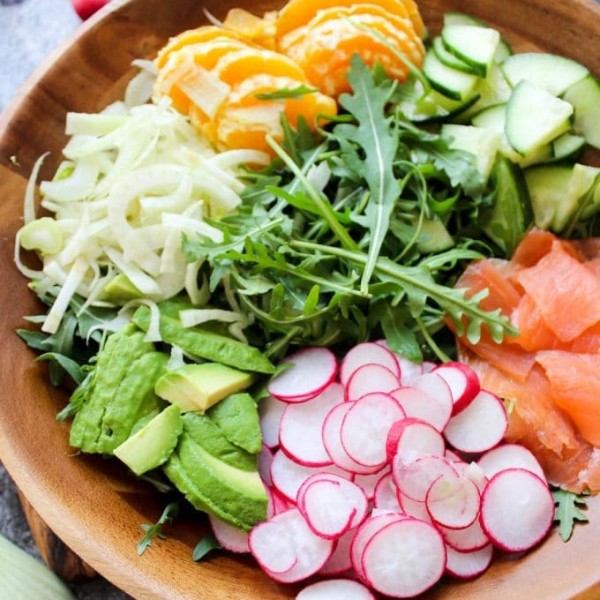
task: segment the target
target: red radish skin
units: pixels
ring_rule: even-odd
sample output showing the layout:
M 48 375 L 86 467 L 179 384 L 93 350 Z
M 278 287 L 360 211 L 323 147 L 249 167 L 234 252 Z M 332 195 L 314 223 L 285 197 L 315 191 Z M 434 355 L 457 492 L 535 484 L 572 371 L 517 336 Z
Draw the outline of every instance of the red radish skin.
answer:
M 324 539 L 314 534 L 311 530 L 298 509 L 293 508 L 257 525 L 249 533 L 249 543 L 252 554 L 260 565 L 271 578 L 282 583 L 293 583 L 309 577 L 320 570 L 333 552 L 333 542 Z M 294 556 L 294 560 L 289 568 L 283 569 L 290 556 Z M 278 569 L 269 568 L 273 564 L 277 565 Z M 280 553 L 286 560 L 277 557 Z
M 358 528 L 355 528 L 348 531 L 341 536 L 336 542 L 334 551 L 318 574 L 328 576 L 336 576 L 348 573 L 352 568 L 352 564 L 350 556 L 350 549 Z
M 418 519 L 406 518 L 390 524 L 373 534 L 363 549 L 361 556 L 361 566 L 367 583 L 376 591 L 394 598 L 406 598 L 415 596 L 426 591 L 439 581 L 444 572 L 446 564 L 446 551 L 444 542 L 436 528 Z
M 472 579 L 482 574 L 489 566 L 493 557 L 493 548 L 492 544 L 488 544 L 480 549 L 464 552 L 459 551 L 447 545 L 446 549 L 447 553 L 446 573 L 460 579 Z
M 438 430 L 429 423 L 417 418 L 408 417 L 394 423 L 388 433 L 386 444 L 386 456 L 389 463 L 397 456 L 400 462 L 409 463 L 422 456 L 429 455 L 444 456 L 445 448 L 445 442 Z
M 248 541 L 248 533 L 209 514 L 208 516 L 211 527 L 216 539 L 223 549 L 236 553 L 246 553 L 250 552 Z
M 321 392 L 335 379 L 337 372 L 337 360 L 335 356 L 329 349 L 321 347 L 311 347 L 296 352 L 285 359 L 284 363 L 289 363 L 293 365 L 272 378 L 267 387 L 270 394 L 281 400 L 288 402 L 305 402 L 316 396 Z
M 398 489 L 397 495 L 398 501 L 402 512 L 408 516 L 430 523 L 432 522 L 425 503 L 424 501 L 417 501 L 405 495 Z
M 463 529 L 451 529 L 438 525 L 438 528 L 442 535 L 447 545 L 459 551 L 466 552 L 478 550 L 489 544 L 490 540 L 486 533 L 484 532 L 479 519 L 476 519 L 473 524 Z
M 477 375 L 467 364 L 456 362 L 449 362 L 435 367 L 431 372 L 441 377 L 447 383 L 451 393 L 453 401 L 453 406 L 452 415 L 456 415 L 469 405 L 480 391 L 480 383 Z
M 381 393 L 370 393 L 353 402 L 343 419 L 340 432 L 342 444 L 346 452 L 353 460 L 366 467 L 383 468 L 386 463 L 386 442 L 389 430 L 396 421 L 404 419 L 406 415 L 396 400 L 387 394 Z
M 260 401 L 258 406 L 263 442 L 266 446 L 272 449 L 279 445 L 279 439 L 280 421 L 287 404 L 271 396 L 267 396 Z
M 489 451 L 479 458 L 477 463 L 485 475 L 488 479 L 492 477 L 500 471 L 510 468 L 524 468 L 539 476 L 542 480 L 546 480 L 544 472 L 538 461 L 531 451 L 524 447 L 517 444 L 504 444 Z
M 440 477 L 445 475 L 450 477 L 457 474 L 456 470 L 449 461 L 442 457 L 434 456 L 423 456 L 409 463 L 404 463 L 395 458 L 393 462 L 392 469 L 394 480 L 400 492 L 413 500 L 424 502 L 428 491 L 434 481 Z
M 463 475 L 444 475 L 433 482 L 427 493 L 425 501 L 426 508 L 434 523 L 450 528 L 461 529 L 469 526 L 478 518 L 480 509 L 480 496 L 478 488 L 470 479 Z
M 348 579 L 333 579 L 317 582 L 305 588 L 297 595 L 295 600 L 332 600 L 344 598 L 344 600 L 376 600 L 368 588 L 358 582 Z
M 482 453 L 496 446 L 502 441 L 508 426 L 506 411 L 499 397 L 483 389 L 468 406 L 450 420 L 444 431 L 445 438 L 456 450 L 467 453 Z
M 375 495 L 375 489 L 382 478 L 387 474 L 391 477 L 391 467 L 389 464 L 385 468 L 378 472 L 373 474 L 359 475 L 354 475 L 351 480 L 362 488 L 368 500 L 373 500 Z
M 271 470 L 271 466 L 273 461 L 273 452 L 264 444 L 262 450 L 260 453 L 258 459 L 258 471 L 262 481 L 267 486 L 272 486 Z
M 109 0 L 72 0 L 72 4 L 75 11 L 79 17 L 83 20 L 88 19 L 100 9 L 107 4 Z
M 328 414 L 323 425 L 322 436 L 325 447 L 334 464 L 339 468 L 353 474 L 363 474 L 363 475 L 376 473 L 382 470 L 380 466 L 370 467 L 362 465 L 350 457 L 343 446 L 341 436 L 341 429 L 344 418 L 352 406 L 351 402 L 346 402 L 336 406 Z
M 336 539 L 348 531 L 355 528 L 363 522 L 367 515 L 368 507 L 368 500 L 363 490 L 353 482 L 338 476 L 327 474 L 317 474 L 306 480 L 299 489 L 297 497 L 297 504 L 308 524 L 316 534 L 327 539 Z
M 371 342 L 365 342 L 354 346 L 345 356 L 340 365 L 340 382 L 346 387 L 351 377 L 357 369 L 365 365 L 372 364 L 377 364 L 389 369 L 399 379 L 401 375 L 399 364 L 396 358 L 392 352 L 386 348 L 378 344 Z
M 502 471 L 491 478 L 482 496 L 481 513 L 481 526 L 496 547 L 509 552 L 520 552 L 532 548 L 546 536 L 552 524 L 555 510 L 553 498 L 545 482 L 536 475 L 525 469 L 515 468 Z
M 351 401 L 355 401 L 364 396 L 371 393 L 389 393 L 399 387 L 400 383 L 399 379 L 394 373 L 384 366 L 377 364 L 367 364 L 357 369 L 350 378 L 346 386 L 346 400 Z
M 280 420 L 279 440 L 281 449 L 292 459 L 302 465 L 315 467 L 326 466 L 333 463 L 323 443 L 321 433 L 326 416 L 332 408 L 344 401 L 344 391 L 341 384 L 334 382 L 329 385 L 316 397 L 306 402 L 287 405 Z
M 266 488 L 268 497 L 267 514 L 267 518 L 271 518 L 277 514 L 284 512 L 295 506 L 273 486 L 267 486 Z
M 412 387 L 402 387 L 390 393 L 400 404 L 408 417 L 419 419 L 430 424 L 436 429 L 441 432 L 450 420 L 452 406 L 452 402 L 449 391 L 444 395 L 433 396 L 423 390 Z
M 400 367 L 400 375 L 401 385 L 404 386 L 410 385 L 412 380 L 423 373 L 422 364 L 416 363 L 397 353 L 393 353 Z M 374 342 L 377 344 L 380 345 L 393 352 L 385 339 L 381 339 Z

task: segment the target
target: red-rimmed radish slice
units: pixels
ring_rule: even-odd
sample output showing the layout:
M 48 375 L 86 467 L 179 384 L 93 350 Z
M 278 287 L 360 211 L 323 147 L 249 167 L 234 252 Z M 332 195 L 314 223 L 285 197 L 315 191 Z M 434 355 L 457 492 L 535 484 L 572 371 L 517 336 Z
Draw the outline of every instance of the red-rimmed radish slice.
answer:
M 211 527 L 216 539 L 223 548 L 234 553 L 246 553 L 250 552 L 248 541 L 248 533 L 236 527 L 217 518 L 213 515 L 209 514 L 208 516 Z
M 340 382 L 346 387 L 351 377 L 358 368 L 370 364 L 377 364 L 389 369 L 399 379 L 401 374 L 400 368 L 395 356 L 390 350 L 378 344 L 371 342 L 366 342 L 358 344 L 349 350 L 341 362 L 340 367 Z
M 390 524 L 373 534 L 362 551 L 361 564 L 366 583 L 378 592 L 391 597 L 404 598 L 418 595 L 430 588 L 438 582 L 444 572 L 446 563 L 446 550 L 442 537 L 434 527 L 418 519 L 406 518 Z
M 523 468 L 528 470 L 539 476 L 542 480 L 546 481 L 546 476 L 540 464 L 532 452 L 523 446 L 516 444 L 504 444 L 490 450 L 480 457 L 477 463 L 487 478 L 489 479 L 499 472 L 509 468 Z
M 435 362 L 431 361 L 424 361 L 421 366 L 423 374 L 427 374 L 431 372 L 438 366 Z
M 350 556 L 350 549 L 358 528 L 355 528 L 348 531 L 341 536 L 336 542 L 334 551 L 320 571 L 320 575 L 340 575 L 346 573 L 352 569 L 352 564 Z
M 293 365 L 272 378 L 267 387 L 270 394 L 281 400 L 288 402 L 304 402 L 316 396 L 335 379 L 337 372 L 337 361 L 334 354 L 328 349 L 323 347 L 313 347 L 300 350 L 287 357 L 284 362 L 289 362 Z
M 441 377 L 448 384 L 453 400 L 453 415 L 457 414 L 467 407 L 469 403 L 473 400 L 480 390 L 480 384 L 478 376 L 468 365 L 458 362 L 449 362 L 435 367 L 431 372 Z
M 266 486 L 272 486 L 271 467 L 273 459 L 273 452 L 264 444 L 263 447 L 259 455 L 258 460 L 258 471 L 261 478 L 263 482 Z
M 395 482 L 400 492 L 412 499 L 421 502 L 425 501 L 428 490 L 436 479 L 443 476 L 451 477 L 457 473 L 451 462 L 442 457 L 434 456 L 424 456 L 409 463 L 405 463 L 395 458 L 392 465 L 392 471 Z
M 545 481 L 527 469 L 515 468 L 501 471 L 491 478 L 482 495 L 481 512 L 481 521 L 482 527 L 494 545 L 509 552 L 519 552 L 531 548 L 544 538 L 552 524 L 554 516 L 554 501 Z
M 321 569 L 333 551 L 333 542 L 320 537 L 314 534 L 304 519 L 299 510 L 294 508 L 256 525 L 249 534 L 249 545 L 253 555 L 261 567 L 271 578 L 282 583 L 289 583 L 296 582 L 311 576 Z
M 394 423 L 388 433 L 386 444 L 387 459 L 390 463 L 397 455 L 400 462 L 408 463 L 426 455 L 444 456 L 445 450 L 445 441 L 441 434 L 433 425 L 420 419 L 409 417 Z
M 446 573 L 460 579 L 471 579 L 480 575 L 489 567 L 493 557 L 493 547 L 491 543 L 477 550 L 461 552 L 448 545 L 446 548 L 447 554 Z
M 447 545 L 459 551 L 466 552 L 480 549 L 489 544 L 490 540 L 486 533 L 484 532 L 479 519 L 476 519 L 471 525 L 463 529 L 452 529 L 437 525 Z
M 403 510 L 398 499 L 398 491 L 390 471 L 380 478 L 375 488 L 373 503 L 375 508 L 403 513 Z
M 496 446 L 502 441 L 508 426 L 506 411 L 500 398 L 491 392 L 482 390 L 465 409 L 451 418 L 444 431 L 447 442 L 459 451 L 469 453 L 482 453 Z
M 432 522 L 431 518 L 427 510 L 425 502 L 415 500 L 403 494 L 398 489 L 397 498 L 402 512 L 408 516 L 430 523 Z
M 350 479 L 351 475 L 335 466 L 336 465 L 329 465 L 321 468 L 309 467 L 296 463 L 279 449 L 274 455 L 271 467 L 271 476 L 274 487 L 289 501 L 295 504 L 298 491 L 303 482 L 311 476 L 317 473 L 327 472 Z
M 452 403 L 449 393 L 447 395 L 433 396 L 422 390 L 410 386 L 400 388 L 390 393 L 400 404 L 408 417 L 419 419 L 430 424 L 436 429 L 441 432 L 447 424 L 450 418 Z
M 428 490 L 425 501 L 427 510 L 434 523 L 450 528 L 459 529 L 467 527 L 473 523 L 478 517 L 480 508 L 480 493 L 474 482 L 464 475 L 450 475 L 446 474 L 435 480 Z
M 462 458 L 457 454 L 453 450 L 446 448 L 444 456 L 449 460 L 452 462 L 456 462 L 460 463 L 464 462 Z
M 327 474 L 316 474 L 305 481 L 298 491 L 297 500 L 298 507 L 313 531 L 318 535 L 327 539 L 336 539 L 349 530 L 355 528 L 365 519 L 368 509 L 368 501 L 362 489 L 353 482 L 338 476 Z
M 343 419 L 340 432 L 343 447 L 352 460 L 368 467 L 384 467 L 386 462 L 386 441 L 389 431 L 394 423 L 406 417 L 405 413 L 396 400 L 387 394 L 378 392 L 368 394 L 351 403 L 350 407 Z
M 281 449 L 296 462 L 308 466 L 325 466 L 332 463 L 331 459 L 323 443 L 321 432 L 326 416 L 334 406 L 344 401 L 344 391 L 341 384 L 334 382 L 329 385 L 319 394 L 315 398 L 303 403 L 288 404 L 281 418 L 280 425 L 279 440 Z
M 409 385 L 412 380 L 423 373 L 422 364 L 413 362 L 404 356 L 392 351 L 385 339 L 381 339 L 373 342 L 384 347 L 394 354 L 400 368 L 400 375 L 401 385 L 404 386 Z
M 291 570 L 298 560 L 296 549 L 289 541 L 289 527 L 284 520 L 277 520 L 281 517 L 292 513 L 291 509 L 257 525 L 249 532 L 248 541 L 250 550 L 262 569 L 266 571 L 271 577 L 275 574 L 282 574 Z
M 276 448 L 279 444 L 279 439 L 280 421 L 287 404 L 271 396 L 267 396 L 260 401 L 258 405 L 260 424 L 264 444 L 271 449 Z
M 348 579 L 331 579 L 317 582 L 312 584 L 305 588 L 297 595 L 295 600 L 332 600 L 344 598 L 344 600 L 376 600 L 369 589 L 359 582 Z
M 481 494 L 487 484 L 488 480 L 480 466 L 475 462 L 467 463 L 463 461 L 457 461 L 452 463 L 458 473 L 470 479 L 476 486 Z
M 346 386 L 346 400 L 351 401 L 355 401 L 368 394 L 381 392 L 382 393 L 388 393 L 398 388 L 400 384 L 399 379 L 390 369 L 378 364 L 368 364 L 360 367 L 352 374 Z
M 375 495 L 375 489 L 382 477 L 387 474 L 391 476 L 391 465 L 389 465 L 377 473 L 363 475 L 359 474 L 352 477 L 352 481 L 362 488 L 368 500 L 373 500 Z
M 284 512 L 296 506 L 291 502 L 273 486 L 267 486 L 266 488 L 268 497 L 267 516 L 270 518 L 282 512 Z
M 346 451 L 342 443 L 341 434 L 341 429 L 344 418 L 353 404 L 349 402 L 337 405 L 330 411 L 325 420 L 323 425 L 322 436 L 325 447 L 334 464 L 339 468 L 353 474 L 370 474 L 379 472 L 382 467 L 368 467 L 359 463 L 351 458 Z
M 351 544 L 350 551 L 351 562 L 354 569 L 359 578 L 365 581 L 365 576 L 362 567 L 362 558 L 365 547 L 375 533 L 389 525 L 407 517 L 398 513 L 388 512 L 380 514 L 375 514 L 368 517 L 358 529 Z

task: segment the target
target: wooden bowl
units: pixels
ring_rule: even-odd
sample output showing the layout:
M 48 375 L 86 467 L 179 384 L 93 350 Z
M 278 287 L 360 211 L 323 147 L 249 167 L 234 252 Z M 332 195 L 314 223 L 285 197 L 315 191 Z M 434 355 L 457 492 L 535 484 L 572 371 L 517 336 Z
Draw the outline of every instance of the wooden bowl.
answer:
M 22 316 L 39 313 L 41 309 L 13 264 L 13 239 L 21 223 L 23 190 L 34 161 L 45 151 L 52 151 L 42 170 L 42 177 L 50 177 L 58 163 L 64 142 L 64 121 L 67 110 L 93 112 L 119 97 L 132 73 L 130 65 L 133 58 L 152 57 L 169 36 L 205 22 L 204 9 L 220 18 L 241 0 L 116 0 L 89 22 L 30 79 L 0 118 L 0 125 L 1 333 L 4 349 L 0 369 L 2 388 L 0 399 L 0 455 L 9 472 L 38 513 L 64 542 L 100 573 L 136 598 L 163 600 L 186 599 L 272 600 L 295 597 L 299 586 L 281 586 L 266 578 L 249 557 L 237 558 L 223 552 L 199 564 L 192 562 L 191 551 L 205 529 L 204 518 L 187 517 L 170 530 L 168 541 L 156 541 L 141 558 L 135 553 L 142 523 L 155 522 L 164 506 L 164 498 L 131 478 L 114 462 L 95 457 L 75 456 L 68 444 L 68 424 L 55 422 L 56 411 L 66 402 L 66 393 L 49 386 L 45 368 L 16 336 L 14 330 L 24 324 Z M 600 598 L 600 569 L 597 546 L 600 535 L 600 497 L 589 500 L 590 524 L 578 527 L 572 540 L 565 545 L 554 531 L 539 548 L 518 559 L 499 558 L 482 578 L 466 583 L 445 582 L 427 594 L 427 599 L 533 599 Z M 600 76 L 600 6 L 592 0 L 503 0 L 421 0 L 421 11 L 432 32 L 439 28 L 443 11 L 467 11 L 501 29 L 516 49 L 537 48 L 573 57 Z M 244 7 L 258 14 L 277 7 L 277 1 L 243 2 Z

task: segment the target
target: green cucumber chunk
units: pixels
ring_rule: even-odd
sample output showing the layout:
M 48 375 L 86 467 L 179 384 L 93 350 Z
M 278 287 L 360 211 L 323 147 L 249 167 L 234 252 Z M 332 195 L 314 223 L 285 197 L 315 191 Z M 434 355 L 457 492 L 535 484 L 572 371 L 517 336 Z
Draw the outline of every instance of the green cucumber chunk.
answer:
M 585 138 L 581 136 L 568 133 L 564 133 L 552 142 L 552 152 L 554 160 L 559 161 L 569 161 L 576 160 L 584 150 L 586 142 Z
M 589 144 L 595 148 L 600 149 L 600 85 L 597 79 L 590 74 L 588 75 L 568 89 L 562 98 L 574 107 L 574 115 L 573 132 L 583 136 Z
M 438 36 L 433 39 L 432 46 L 433 51 L 439 60 L 445 65 L 456 70 L 475 75 L 479 74 L 476 68 L 468 64 L 447 50 L 441 37 Z
M 571 128 L 570 119 L 573 113 L 572 105 L 556 97 L 546 90 L 524 80 L 519 82 L 513 91 L 506 107 L 506 117 L 505 130 L 508 140 L 513 148 L 522 155 L 526 154 L 550 142 Z
M 563 94 L 566 90 L 588 75 L 588 69 L 579 63 L 566 57 L 551 54 L 530 52 L 515 54 L 507 58 L 502 65 L 506 78 L 514 88 L 520 81 L 527 81 L 543 89 L 556 96 Z
M 442 94 L 455 100 L 461 101 L 465 101 L 475 95 L 475 88 L 478 81 L 478 77 L 474 75 L 462 72 L 444 65 L 437 57 L 433 51 L 429 51 L 425 57 L 423 65 L 423 72 L 428 79 L 432 87 Z
M 448 52 L 475 69 L 476 74 L 482 77 L 486 76 L 490 67 L 494 61 L 501 36 L 497 30 L 487 27 L 479 27 L 471 25 L 456 25 L 446 25 L 443 29 L 441 34 L 444 46 Z

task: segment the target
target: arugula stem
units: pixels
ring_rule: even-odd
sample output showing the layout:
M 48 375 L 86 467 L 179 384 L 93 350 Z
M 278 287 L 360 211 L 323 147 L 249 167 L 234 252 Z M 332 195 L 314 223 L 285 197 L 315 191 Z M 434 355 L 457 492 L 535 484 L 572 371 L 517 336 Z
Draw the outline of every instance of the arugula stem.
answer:
M 420 332 L 427 343 L 431 349 L 437 357 L 441 362 L 448 362 L 452 359 L 443 351 L 435 341 L 431 335 L 428 329 L 425 325 L 420 317 L 416 317 L 415 320 Z

